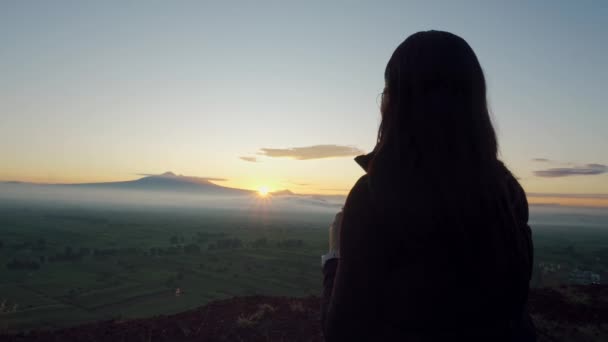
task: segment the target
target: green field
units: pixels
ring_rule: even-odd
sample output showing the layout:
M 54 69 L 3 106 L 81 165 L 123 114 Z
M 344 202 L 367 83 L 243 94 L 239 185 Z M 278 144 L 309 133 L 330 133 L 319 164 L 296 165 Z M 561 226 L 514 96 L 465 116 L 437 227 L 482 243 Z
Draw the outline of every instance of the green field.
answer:
M 0 315 L 0 330 L 11 330 L 58 327 L 91 320 L 141 317 L 178 312 L 204 304 L 212 300 L 236 296 L 259 294 L 297 296 L 320 294 L 320 256 L 326 248 L 327 226 L 332 217 L 326 214 L 307 214 L 235 211 L 175 210 L 120 210 L 31 206 L 5 206 L 0 209 L 0 300 L 3 306 Z M 28 266 L 8 268 L 15 260 Z M 176 296 L 177 287 L 182 293 Z
M 297 296 L 318 295 L 321 287 L 320 256 L 327 248 L 327 227 L 332 218 L 330 213 L 292 213 L 257 210 L 231 210 L 136 208 L 102 208 L 33 204 L 20 204 L 0 202 L 0 330 L 14 331 L 35 328 L 53 328 L 102 319 L 121 319 L 174 313 L 196 307 L 216 299 L 249 295 Z M 568 274 L 575 268 L 587 269 L 600 273 L 605 281 L 608 268 L 608 227 L 586 226 L 574 227 L 540 223 L 533 227 L 536 263 L 560 264 L 560 269 L 550 273 L 536 268 L 532 285 L 545 286 L 568 281 Z

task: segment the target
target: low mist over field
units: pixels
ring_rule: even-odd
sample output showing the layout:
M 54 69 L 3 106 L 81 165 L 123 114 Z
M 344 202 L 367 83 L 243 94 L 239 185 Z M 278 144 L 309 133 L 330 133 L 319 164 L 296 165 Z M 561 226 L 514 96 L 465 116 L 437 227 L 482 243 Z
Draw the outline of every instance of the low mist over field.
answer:
M 203 178 L 180 176 L 168 172 L 161 175 L 150 175 L 132 181 L 78 184 L 38 184 L 19 182 L 8 182 L 0 183 L 0 200 L 7 201 L 25 202 L 85 206 L 99 206 L 119 208 L 144 208 L 165 207 L 218 209 L 243 211 L 251 210 L 278 211 L 291 212 L 295 211 L 334 212 L 340 209 L 344 201 L 344 196 L 304 195 L 295 194 L 288 190 L 264 194 L 254 191 L 224 187 L 215 184 L 210 180 Z

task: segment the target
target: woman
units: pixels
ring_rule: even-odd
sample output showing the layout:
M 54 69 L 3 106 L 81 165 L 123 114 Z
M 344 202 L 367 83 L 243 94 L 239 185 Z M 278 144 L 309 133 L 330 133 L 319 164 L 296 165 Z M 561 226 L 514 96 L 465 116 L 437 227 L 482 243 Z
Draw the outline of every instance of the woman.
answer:
M 386 67 L 381 109 L 382 119 L 374 152 L 355 158 L 366 172 L 353 187 L 340 214 L 330 228 L 330 252 L 323 257 L 324 287 L 322 309 L 323 330 L 327 341 L 535 341 L 535 333 L 526 308 L 533 256 L 527 201 L 523 189 L 497 157 L 497 142 L 488 111 L 484 74 L 474 52 L 462 38 L 447 32 L 427 31 L 411 35 L 396 49 Z

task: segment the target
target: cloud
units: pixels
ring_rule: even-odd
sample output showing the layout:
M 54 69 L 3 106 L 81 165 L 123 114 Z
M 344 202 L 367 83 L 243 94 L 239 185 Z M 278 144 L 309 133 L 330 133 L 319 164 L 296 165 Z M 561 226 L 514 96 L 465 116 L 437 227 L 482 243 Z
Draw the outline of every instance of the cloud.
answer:
M 335 145 L 316 145 L 312 146 L 287 148 L 282 149 L 280 148 L 261 148 L 257 155 L 260 155 L 275 158 L 290 158 L 298 160 L 306 160 L 327 158 L 357 156 L 356 155 L 364 154 L 365 152 L 353 146 Z
M 313 184 L 300 182 L 289 180 L 286 181 L 286 182 L 293 185 L 302 186 L 309 186 Z
M 319 190 L 326 191 L 342 191 L 346 192 L 350 191 L 350 189 L 342 188 L 323 188 Z
M 550 159 L 546 158 L 532 158 L 531 161 L 539 163 L 551 164 L 555 166 L 555 167 L 559 166 L 566 167 L 570 167 L 577 166 L 577 164 L 572 162 L 564 162 Z
M 539 177 L 551 178 L 571 176 L 580 175 L 596 175 L 603 174 L 608 172 L 608 166 L 601 164 L 592 163 L 588 164 L 570 167 L 560 167 L 534 171 L 534 174 Z
M 238 157 L 242 160 L 249 162 L 258 162 L 257 158 L 256 157 L 248 156 L 240 156 L 242 157 Z
M 565 193 L 526 193 L 527 197 L 549 197 L 556 198 L 554 197 L 569 198 L 573 198 L 596 199 L 608 199 L 608 194 L 600 193 L 595 194 L 591 193 L 569 193 L 571 194 Z

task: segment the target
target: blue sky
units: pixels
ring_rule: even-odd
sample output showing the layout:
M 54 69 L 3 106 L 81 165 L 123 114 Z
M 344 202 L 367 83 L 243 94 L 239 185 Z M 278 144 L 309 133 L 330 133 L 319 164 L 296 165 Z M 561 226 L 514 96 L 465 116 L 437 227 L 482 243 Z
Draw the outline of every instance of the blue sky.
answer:
M 608 173 L 543 178 L 533 171 L 558 168 L 585 168 L 587 164 L 608 165 L 608 118 L 604 104 L 608 78 L 608 3 L 604 1 L 473 2 L 343 1 L 330 2 L 204 1 L 2 1 L 0 9 L 0 180 L 25 180 L 43 182 L 75 182 L 132 179 L 139 173 L 160 173 L 168 170 L 194 176 L 228 178 L 226 185 L 250 188 L 266 185 L 272 189 L 287 188 L 302 192 L 346 192 L 362 172 L 348 157 L 297 160 L 260 154 L 261 149 L 304 148 L 317 145 L 338 145 L 369 152 L 373 147 L 379 118 L 377 97 L 382 88 L 384 67 L 395 47 L 411 33 L 429 29 L 447 30 L 464 37 L 475 50 L 487 75 L 490 103 L 501 146 L 501 155 L 530 193 L 608 193 Z M 533 158 L 550 159 L 541 163 Z

